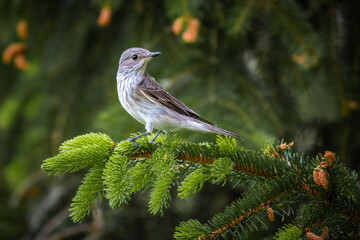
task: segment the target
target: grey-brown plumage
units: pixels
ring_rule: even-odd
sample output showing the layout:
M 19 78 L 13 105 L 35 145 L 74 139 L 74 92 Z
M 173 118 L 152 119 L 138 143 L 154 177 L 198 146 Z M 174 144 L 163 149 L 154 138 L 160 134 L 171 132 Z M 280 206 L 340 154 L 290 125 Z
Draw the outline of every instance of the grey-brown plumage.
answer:
M 159 102 L 169 108 L 181 114 L 201 121 L 205 123 L 213 125 L 213 124 L 200 116 L 180 101 L 166 92 L 154 78 L 152 77 L 147 73 L 146 72 L 144 79 L 139 85 L 140 90 L 149 97 Z
M 128 113 L 145 126 L 147 132 L 127 140 L 132 141 L 136 144 L 135 140 L 144 135 L 151 133 L 154 128 L 160 130 L 151 141 L 153 144 L 155 139 L 161 131 L 169 132 L 184 129 L 196 131 L 219 133 L 240 139 L 243 139 L 232 132 L 218 128 L 215 125 L 203 118 L 180 101 L 165 91 L 155 79 L 145 72 L 149 61 L 160 54 L 159 52 L 151 52 L 142 48 L 131 48 L 123 52 L 119 62 L 119 67 L 117 75 L 117 86 L 119 98 L 122 105 Z

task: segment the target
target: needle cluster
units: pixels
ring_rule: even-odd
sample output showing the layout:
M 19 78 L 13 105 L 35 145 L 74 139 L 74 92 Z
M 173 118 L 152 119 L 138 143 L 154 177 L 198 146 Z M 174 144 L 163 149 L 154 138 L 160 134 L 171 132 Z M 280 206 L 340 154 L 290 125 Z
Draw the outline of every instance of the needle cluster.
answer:
M 138 139 L 139 147 L 128 141 L 115 143 L 106 134 L 92 133 L 64 142 L 58 155 L 45 160 L 42 169 L 49 174 L 71 173 L 90 167 L 79 187 L 70 209 L 73 222 L 81 222 L 89 215 L 96 202 L 105 198 L 112 209 L 116 209 L 130 202 L 135 193 L 149 190 L 149 213 L 164 215 L 166 209 L 171 206 L 172 190 L 177 187 L 178 198 L 186 199 L 202 190 L 204 184 L 217 184 L 223 186 L 228 183 L 235 189 L 247 189 L 241 195 L 206 223 L 195 220 L 182 221 L 175 231 L 174 238 L 179 239 L 211 239 L 219 237 L 248 237 L 251 233 L 270 228 L 274 222 L 278 224 L 289 215 L 290 223 L 283 225 L 275 234 L 275 239 L 300 239 L 310 235 L 334 238 L 356 236 L 360 230 L 360 185 L 357 174 L 349 169 L 330 152 L 312 157 L 306 157 L 302 153 L 293 151 L 293 143 L 275 142 L 258 151 L 239 148 L 235 139 L 225 136 L 218 136 L 216 143 L 185 143 L 175 135 L 159 136 L 159 144 L 157 148 L 149 142 L 153 135 Z M 319 165 L 328 164 L 327 173 L 328 187 L 326 188 L 316 182 L 313 173 Z

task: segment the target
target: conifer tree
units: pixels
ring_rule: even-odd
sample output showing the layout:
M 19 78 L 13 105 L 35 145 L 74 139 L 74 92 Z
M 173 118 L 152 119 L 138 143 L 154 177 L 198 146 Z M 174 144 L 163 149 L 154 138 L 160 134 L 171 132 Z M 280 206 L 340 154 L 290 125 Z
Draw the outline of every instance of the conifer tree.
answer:
M 131 142 L 126 141 L 115 143 L 105 134 L 89 133 L 64 142 L 60 148 L 60 153 L 54 157 L 45 160 L 42 169 L 49 174 L 61 174 L 65 172 L 75 172 L 87 167 L 90 167 L 77 191 L 70 208 L 72 220 L 76 223 L 84 220 L 95 207 L 95 203 L 103 198 L 107 200 L 111 208 L 117 209 L 131 201 L 132 194 L 149 188 L 149 213 L 162 215 L 171 204 L 170 188 L 177 187 L 179 198 L 186 199 L 200 191 L 205 183 L 224 185 L 227 181 L 235 188 L 247 186 L 247 190 L 222 211 L 203 224 L 195 218 L 178 224 L 174 235 L 175 239 L 207 239 L 235 237 L 247 237 L 252 232 L 267 229 L 276 219 L 294 219 L 284 225 L 275 233 L 274 238 L 279 239 L 341 239 L 356 237 L 360 232 L 360 184 L 357 174 L 349 169 L 329 151 L 310 158 L 292 150 L 293 143 L 280 142 L 269 145 L 261 151 L 247 150 L 239 148 L 235 139 L 225 136 L 218 136 L 216 143 L 185 143 L 175 135 L 161 136 L 158 148 L 149 143 L 153 136 L 147 136 L 140 139 L 138 148 Z

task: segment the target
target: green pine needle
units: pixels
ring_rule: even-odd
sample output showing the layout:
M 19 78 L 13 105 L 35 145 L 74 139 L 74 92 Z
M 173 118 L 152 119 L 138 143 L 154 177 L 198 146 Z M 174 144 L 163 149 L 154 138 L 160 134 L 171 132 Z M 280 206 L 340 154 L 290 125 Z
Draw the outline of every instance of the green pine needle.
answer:
M 92 167 L 87 174 L 86 174 L 82 183 L 79 187 L 77 192 L 73 199 L 73 203 L 71 205 L 70 211 L 73 213 L 69 214 L 74 222 L 82 222 L 87 215 L 88 217 L 91 211 L 91 207 L 96 203 L 98 199 L 101 199 L 102 195 L 103 187 L 102 176 L 103 174 L 104 164 L 103 164 Z
M 101 149 L 104 146 L 110 146 L 111 142 L 112 142 L 111 138 L 107 135 L 103 133 L 89 133 L 87 134 L 78 136 L 70 140 L 65 141 L 60 147 L 60 151 L 61 153 L 76 149 L 80 149 L 85 147 L 88 146 L 97 146 Z
M 228 158 L 218 158 L 211 166 L 211 172 L 210 176 L 212 179 L 212 183 L 218 183 L 223 182 L 222 186 L 224 186 L 226 182 L 226 177 L 232 173 L 233 173 L 233 168 L 235 165 L 235 163 Z
M 238 146 L 235 138 L 230 137 L 225 135 L 217 135 L 216 142 L 216 143 L 219 147 L 221 152 L 226 155 L 231 156 L 238 150 Z
M 286 225 L 275 234 L 275 239 L 298 239 L 304 236 L 303 229 L 294 226 L 310 226 L 313 232 L 319 234 L 325 226 L 341 226 L 342 231 L 330 232 L 332 238 L 340 238 L 344 232 L 357 234 L 358 228 L 355 221 L 360 211 L 360 184 L 356 172 L 348 170 L 342 162 L 335 161 L 332 166 L 326 169 L 329 183 L 329 190 L 314 183 L 313 174 L 314 168 L 321 163 L 315 158 L 305 157 L 301 152 L 294 153 L 291 149 L 279 148 L 281 142 L 276 142 L 264 151 L 244 150 L 237 146 L 235 139 L 225 136 L 218 136 L 217 144 L 207 143 L 184 143 L 176 136 L 161 136 L 157 149 L 148 142 L 152 136 L 148 136 L 138 141 L 138 149 L 133 142 L 123 141 L 115 145 L 107 135 L 93 133 L 77 137 L 62 144 L 59 155 L 45 160 L 42 169 L 49 174 L 59 174 L 65 172 L 74 172 L 89 166 L 91 167 L 78 189 L 71 205 L 71 215 L 73 222 L 82 222 L 90 213 L 92 208 L 96 211 L 95 204 L 104 195 L 109 201 L 110 208 L 118 208 L 129 202 L 133 193 L 150 188 L 149 213 L 163 215 L 165 209 L 170 207 L 171 196 L 170 190 L 173 185 L 178 184 L 178 195 L 182 200 L 201 190 L 206 182 L 225 185 L 228 181 L 235 189 L 238 184 L 247 188 L 243 194 L 210 220 L 203 224 L 196 220 L 183 221 L 176 229 L 175 239 L 189 239 L 226 237 L 241 238 L 261 229 L 267 229 L 269 225 L 267 210 L 270 206 L 278 216 L 283 218 L 295 213 L 293 225 Z M 300 204 L 296 212 L 291 209 L 294 202 Z
M 275 235 L 274 239 L 277 240 L 295 240 L 302 239 L 301 237 L 303 233 L 302 229 L 301 229 L 298 227 L 291 224 L 288 224 L 284 226 L 280 228 L 280 229 Z
M 183 240 L 194 239 L 200 239 L 200 238 L 206 230 L 205 230 L 203 225 L 197 220 L 194 220 L 192 219 L 185 222 L 181 222 L 177 228 L 176 226 L 176 230 L 174 235 L 175 239 Z
M 145 190 L 149 187 L 154 175 L 152 170 L 151 169 L 151 159 L 150 159 L 146 161 L 140 161 L 131 169 L 131 173 L 130 180 L 133 184 L 131 191 L 135 193 L 139 191 Z
M 173 153 L 167 151 L 163 151 L 159 149 L 152 157 L 152 167 L 156 178 L 153 183 L 152 188 L 150 192 L 149 209 L 150 213 L 155 214 L 159 213 L 163 215 L 164 208 L 168 208 L 170 205 L 171 196 L 170 195 L 170 188 L 172 185 L 176 175 L 175 166 L 175 157 Z
M 129 180 L 130 176 L 129 175 L 129 167 L 130 161 L 127 157 L 113 154 L 108 161 L 105 166 L 103 180 L 104 178 L 105 192 L 106 192 L 105 197 L 109 200 L 109 204 L 111 208 L 119 208 L 122 204 L 127 203 L 130 199 L 132 184 Z
M 95 165 L 100 164 L 106 160 L 109 156 L 109 150 L 111 146 L 111 139 L 107 135 L 98 133 L 92 133 L 76 137 L 74 139 L 64 142 L 60 148 L 60 153 L 54 157 L 46 159 L 42 165 L 41 168 L 43 171 L 49 174 L 61 174 L 65 172 L 75 172 L 80 170 L 86 167 Z
M 189 198 L 192 194 L 199 192 L 202 188 L 204 183 L 209 180 L 210 174 L 210 167 L 206 166 L 204 166 L 195 170 L 189 174 L 188 173 L 187 177 L 183 180 L 182 185 L 179 186 L 178 191 L 178 195 L 181 199 L 185 199 Z

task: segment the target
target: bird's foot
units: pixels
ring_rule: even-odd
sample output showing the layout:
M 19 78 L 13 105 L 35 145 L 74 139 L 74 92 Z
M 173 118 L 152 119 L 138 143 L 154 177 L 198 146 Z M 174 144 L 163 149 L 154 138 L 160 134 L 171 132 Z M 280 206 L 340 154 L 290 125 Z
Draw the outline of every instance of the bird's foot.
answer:
M 161 130 L 159 130 L 155 135 L 154 137 L 149 143 L 154 145 L 155 147 L 155 149 L 158 145 L 155 141 L 155 140 L 159 135 L 161 132 Z
M 135 145 L 137 149 L 139 147 L 138 143 L 134 140 L 136 139 L 130 138 L 127 139 L 123 141 L 126 141 L 133 142 Z
M 149 143 L 153 145 L 154 145 L 155 148 L 159 145 L 154 141 L 152 139 Z
M 133 142 L 136 146 L 137 149 L 139 146 L 137 142 L 136 143 L 136 139 L 140 138 L 141 137 L 150 133 L 151 132 L 145 132 L 137 136 L 130 138 L 129 138 L 123 141 L 128 141 Z M 155 140 L 157 137 L 161 132 L 162 131 L 158 131 L 156 135 L 154 137 L 149 143 L 155 146 L 156 149 L 157 146 L 157 142 L 156 144 Z
M 123 141 L 128 141 L 133 142 L 136 146 L 137 149 L 139 146 L 137 142 L 136 143 L 136 139 L 140 138 L 141 137 L 150 133 L 151 132 L 145 132 L 137 136 L 130 138 L 129 138 Z

